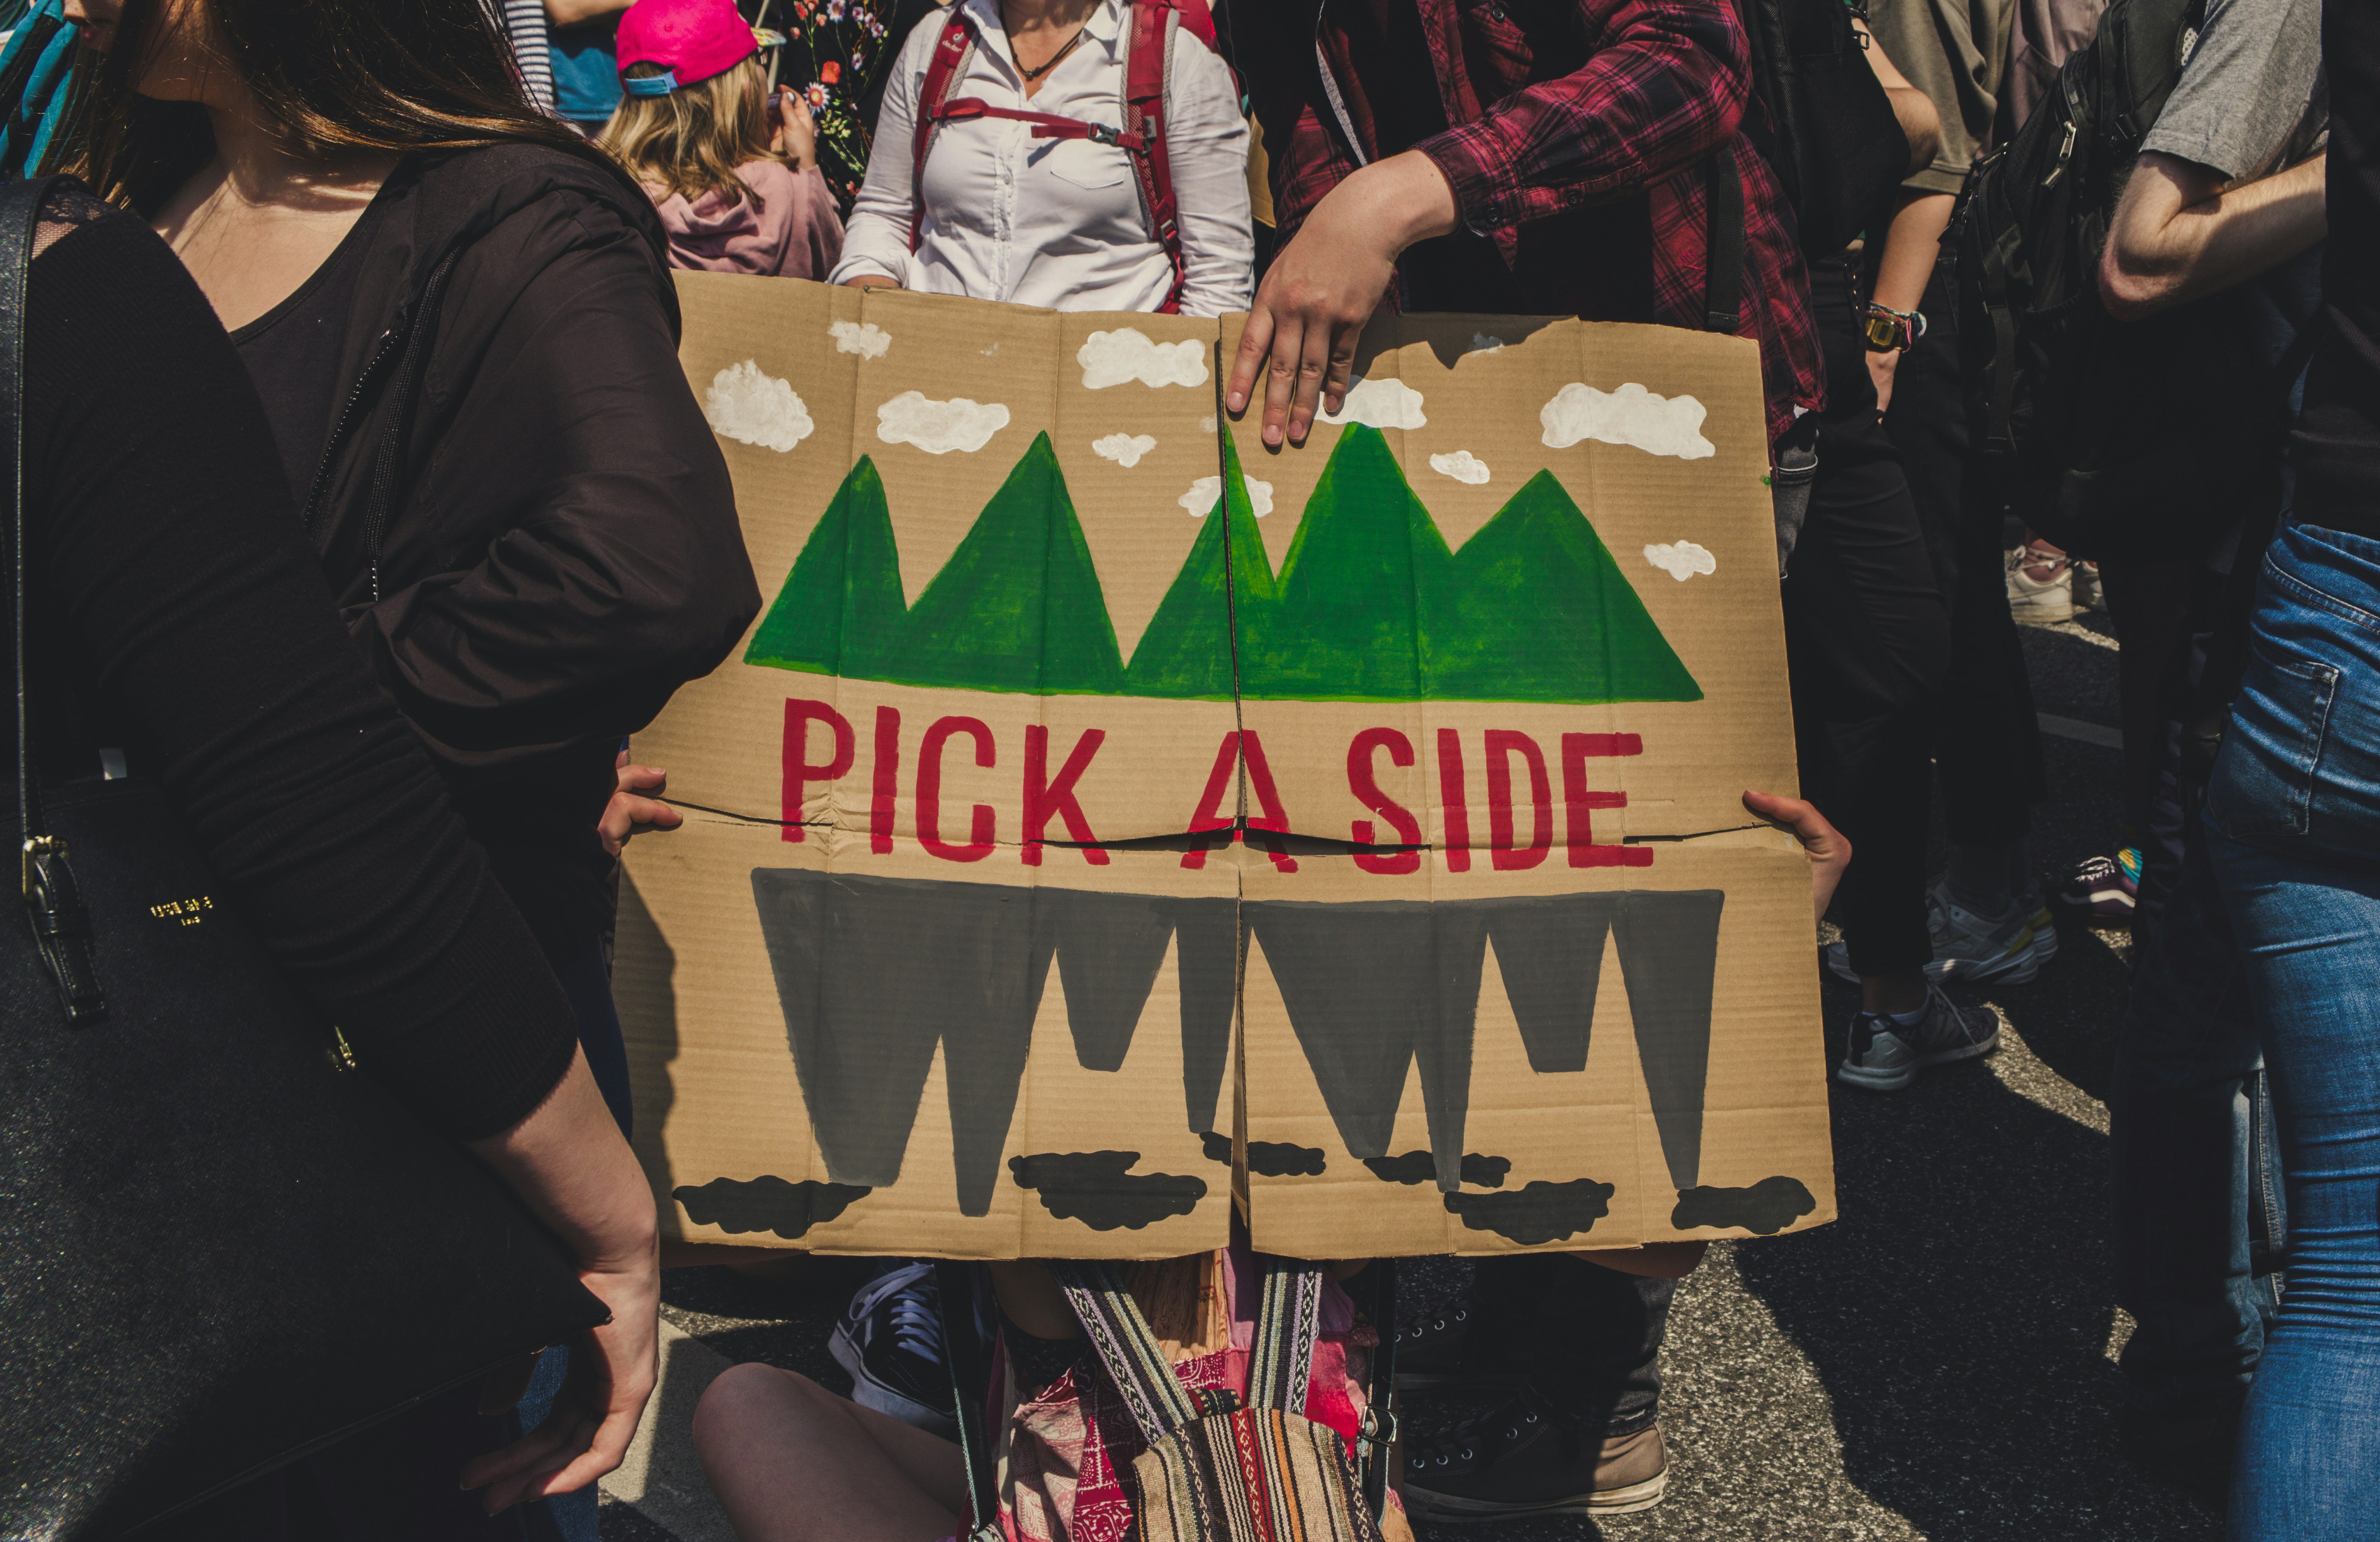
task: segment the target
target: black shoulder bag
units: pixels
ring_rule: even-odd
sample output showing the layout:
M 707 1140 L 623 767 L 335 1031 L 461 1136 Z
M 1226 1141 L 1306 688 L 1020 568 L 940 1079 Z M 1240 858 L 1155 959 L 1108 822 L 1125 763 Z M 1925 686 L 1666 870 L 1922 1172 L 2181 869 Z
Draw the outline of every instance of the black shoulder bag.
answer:
M 10 458 L 20 913 L 0 904 L 0 1536 L 60 1539 L 116 1536 L 229 1488 L 609 1317 L 561 1247 L 480 1164 L 353 1069 L 335 1031 L 296 995 L 221 890 L 159 789 L 137 777 L 40 788 L 27 736 L 26 536 L 21 407 L 26 283 L 35 220 L 51 178 L 0 189 L 0 437 Z

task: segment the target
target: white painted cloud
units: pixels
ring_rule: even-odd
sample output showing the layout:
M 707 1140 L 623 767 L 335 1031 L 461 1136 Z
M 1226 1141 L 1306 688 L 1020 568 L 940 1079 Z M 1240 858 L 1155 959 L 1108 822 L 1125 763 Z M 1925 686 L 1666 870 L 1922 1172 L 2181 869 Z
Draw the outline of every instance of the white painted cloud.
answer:
M 979 351 L 981 356 L 989 358 L 996 357 L 1000 350 L 1001 345 L 996 342 Z
M 1707 409 L 1691 395 L 1666 398 L 1633 382 L 1608 394 L 1576 382 L 1564 385 L 1540 410 L 1544 444 L 1560 450 L 1587 440 L 1634 447 L 1655 455 L 1694 460 L 1715 455 L 1715 446 L 1699 432 Z
M 1221 482 L 1219 476 L 1196 478 L 1188 491 L 1176 502 L 1195 517 L 1202 518 L 1214 510 L 1220 492 Z M 1273 487 L 1269 482 L 1247 477 L 1244 481 L 1249 496 L 1252 513 L 1258 518 L 1269 515 L 1273 506 Z
M 879 439 L 887 443 L 907 443 L 928 454 L 940 455 L 954 451 L 973 452 L 981 449 L 1010 419 L 1009 410 L 1002 404 L 980 404 L 966 398 L 934 400 L 913 389 L 879 406 Z
M 1490 468 L 1467 450 L 1459 450 L 1450 454 L 1429 455 L 1429 465 L 1434 471 L 1462 482 L 1472 485 L 1483 485 L 1490 480 Z
M 705 395 L 704 408 L 709 423 L 723 437 L 786 453 L 813 431 L 815 425 L 803 401 L 786 380 L 764 374 L 754 360 L 748 359 L 718 371 Z
M 1655 567 L 1669 573 L 1676 580 L 1682 583 L 1696 574 L 1706 575 L 1716 572 L 1715 555 L 1705 548 L 1692 541 L 1680 541 L 1675 543 L 1648 544 L 1643 548 L 1646 560 Z
M 835 340 L 838 352 L 855 354 L 866 358 L 881 358 L 889 348 L 890 335 L 873 322 L 856 323 L 847 321 L 839 321 L 831 324 L 828 334 Z
M 1323 413 L 1320 420 L 1336 425 L 1357 421 L 1376 428 L 1411 430 L 1426 426 L 1422 394 L 1396 379 L 1358 379 L 1354 382 L 1338 414 Z
M 1200 419 L 1200 432 L 1206 434 L 1213 434 L 1217 430 L 1217 419 L 1214 415 L 1209 414 Z
M 1160 345 L 1134 328 L 1092 332 L 1077 351 L 1076 361 L 1083 370 L 1083 385 L 1087 389 L 1101 389 L 1137 381 L 1150 388 L 1170 385 L 1198 386 L 1209 381 L 1205 346 L 1194 339 Z
M 1093 442 L 1091 446 L 1095 454 L 1128 468 L 1135 467 L 1139 459 L 1156 447 L 1157 441 L 1150 435 L 1132 435 L 1116 431 Z
M 1506 345 L 1502 338 L 1481 333 L 1475 333 L 1466 352 L 1500 352 Z

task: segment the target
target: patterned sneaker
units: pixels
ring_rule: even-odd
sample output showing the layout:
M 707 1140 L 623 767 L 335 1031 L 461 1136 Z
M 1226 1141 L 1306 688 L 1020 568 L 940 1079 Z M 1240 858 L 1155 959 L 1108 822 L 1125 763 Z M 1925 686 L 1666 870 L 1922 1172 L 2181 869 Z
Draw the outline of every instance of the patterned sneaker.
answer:
M 2006 587 L 2012 616 L 2020 625 L 2046 625 L 2070 621 L 2074 611 L 2071 565 L 2064 552 L 2036 539 L 2006 553 Z
M 2082 862 L 2055 897 L 2058 905 L 2091 925 L 2129 926 L 2134 913 L 2142 857 L 2138 848 L 2128 845 L 2110 856 L 2094 856 Z
M 1852 1017 L 1846 1053 L 1837 1071 L 1838 1079 L 1850 1086 L 1880 1093 L 1905 1089 L 1921 1066 L 1969 1059 L 1989 1053 L 1998 1046 L 1999 1027 L 1997 1017 L 1987 1009 L 1961 1007 L 1950 1001 L 1937 986 L 1929 985 L 1926 1015 L 1915 1026 L 1904 1027 L 1887 1016 L 1859 1011 Z
M 2053 917 L 2035 888 L 2020 896 L 2009 915 L 1995 922 L 1980 917 L 1952 901 L 1947 879 L 1937 881 L 1927 892 L 1928 924 L 1936 953 L 1925 968 L 1929 980 L 1955 979 L 1972 984 L 1994 979 L 2011 984 L 2028 983 L 2036 977 L 2040 966 L 2054 958 L 2058 947 Z M 1826 948 L 1826 963 L 1830 972 L 1852 984 L 1861 979 L 1849 962 L 1847 942 L 1840 939 Z

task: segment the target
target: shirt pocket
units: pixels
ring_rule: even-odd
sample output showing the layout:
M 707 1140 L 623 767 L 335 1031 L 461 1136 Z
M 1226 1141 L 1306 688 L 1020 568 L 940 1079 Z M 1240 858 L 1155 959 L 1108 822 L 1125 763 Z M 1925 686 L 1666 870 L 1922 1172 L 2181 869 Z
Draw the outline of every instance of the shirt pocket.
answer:
M 1100 189 L 1119 186 L 1130 178 L 1132 172 L 1128 152 L 1119 147 L 1100 144 L 1088 140 L 1058 140 L 1043 161 L 1044 169 L 1063 181 L 1087 189 Z

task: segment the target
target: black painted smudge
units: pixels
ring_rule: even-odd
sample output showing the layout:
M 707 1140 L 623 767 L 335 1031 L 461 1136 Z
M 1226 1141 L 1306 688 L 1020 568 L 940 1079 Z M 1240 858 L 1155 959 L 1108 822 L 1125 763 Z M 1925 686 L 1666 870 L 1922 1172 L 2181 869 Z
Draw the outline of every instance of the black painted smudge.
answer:
M 1254 1174 L 1269 1177 L 1320 1175 L 1326 1171 L 1326 1152 L 1321 1148 L 1289 1143 L 1250 1141 L 1247 1145 L 1249 1166 Z
M 1228 1164 L 1232 1160 L 1232 1142 L 1231 1137 L 1209 1130 L 1200 1135 L 1202 1154 L 1208 1160 Z
M 1085 1153 L 1047 1153 L 1012 1158 L 1008 1165 L 1018 1186 L 1037 1191 L 1045 1208 L 1058 1220 L 1079 1220 L 1094 1230 L 1137 1229 L 1156 1221 L 1189 1214 L 1208 1189 L 1203 1178 L 1159 1173 L 1134 1175 L 1128 1170 L 1141 1159 L 1138 1152 L 1100 1151 Z
M 795 1184 L 772 1175 L 762 1175 L 747 1182 L 722 1177 L 701 1185 L 681 1185 L 672 1192 L 692 1220 L 736 1234 L 768 1231 L 788 1241 L 800 1238 L 814 1226 L 835 1220 L 851 1205 L 872 1191 L 868 1187 L 807 1180 Z
M 1364 1165 L 1384 1181 L 1411 1185 L 1430 1182 L 1435 1178 L 1435 1160 L 1430 1152 L 1416 1150 L 1397 1157 L 1365 1159 Z M 1467 1152 L 1462 1158 L 1460 1172 L 1462 1183 L 1490 1188 L 1500 1187 L 1512 1168 L 1510 1159 Z
M 1816 1208 L 1816 1201 L 1802 1181 L 1787 1176 L 1771 1176 L 1747 1188 L 1695 1187 L 1682 1191 L 1671 1217 L 1672 1227 L 1682 1230 L 1704 1227 L 1741 1228 L 1761 1235 L 1771 1234 Z
M 1594 1222 L 1607 1215 L 1615 1185 L 1584 1178 L 1564 1183 L 1533 1182 L 1514 1192 L 1485 1195 L 1455 1193 L 1443 1196 L 1443 1206 L 1472 1230 L 1490 1231 L 1526 1246 L 1560 1240 L 1591 1230 Z

